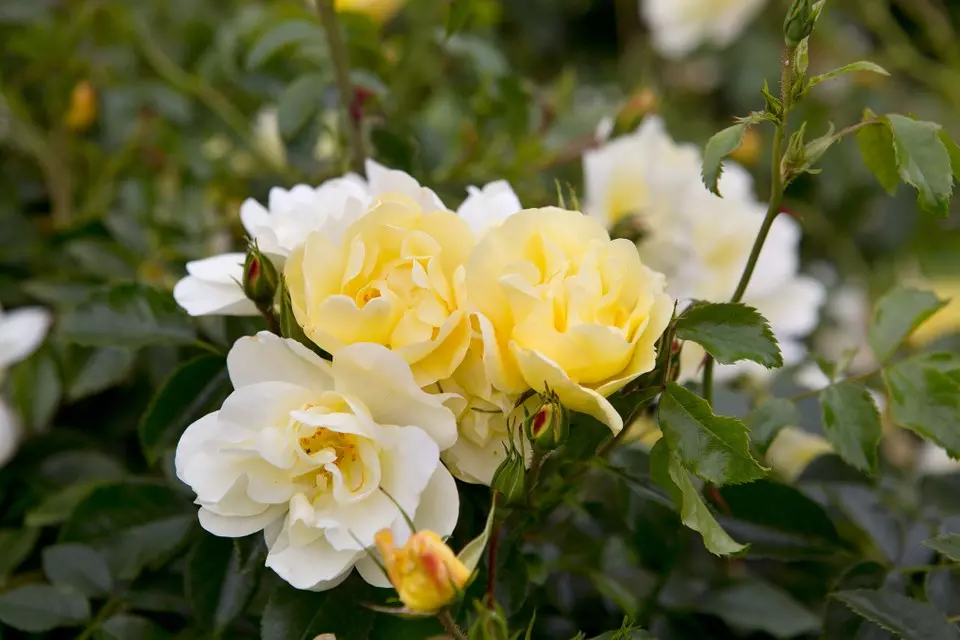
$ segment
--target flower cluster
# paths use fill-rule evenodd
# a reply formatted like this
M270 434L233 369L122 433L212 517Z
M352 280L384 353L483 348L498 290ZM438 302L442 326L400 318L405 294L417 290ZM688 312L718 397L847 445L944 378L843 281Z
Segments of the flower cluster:
M682 307L694 300L725 302L733 295L765 215L765 206L756 199L750 174L734 163L726 163L719 187L722 198L707 191L701 183L701 154L697 147L672 141L660 117L648 116L635 133L621 136L584 155L584 172L588 213L613 229L622 229L636 241L642 261L667 276L669 293ZM770 322L787 365L800 363L806 354L801 340L816 327L819 308L825 298L825 287L815 278L798 273L801 230L796 220L785 214L775 219L743 301L757 309ZM682 352L681 380L694 377L705 353L699 345L686 343ZM743 362L717 368L717 378L723 381L744 373L760 377L769 371L754 363Z
M524 210L509 184L499 181L473 189L456 212L407 174L368 161L365 178L350 174L313 188L273 189L267 207L248 199L239 213L252 242L250 254L227 254L192 262L174 297L190 314L276 314L279 307L286 338L267 332L240 339L229 352L228 369L234 390L220 409L191 424L177 445L177 475L196 492L201 526L217 535L235 537L262 531L270 548L266 563L296 588L325 589L340 583L355 568L371 585L388 586L404 563L387 559L389 581L368 551L384 529L402 545L411 532L405 516L437 537L452 533L460 504L454 478L489 485L518 433L510 433L511 415L524 398L546 397L558 417L570 411L591 415L617 433L625 426L607 397L656 366L656 343L670 321L674 306L664 276L644 265L632 241L612 239L598 219L554 207ZM263 277L265 267L283 275L275 300L246 280ZM562 433L545 422L537 433Z

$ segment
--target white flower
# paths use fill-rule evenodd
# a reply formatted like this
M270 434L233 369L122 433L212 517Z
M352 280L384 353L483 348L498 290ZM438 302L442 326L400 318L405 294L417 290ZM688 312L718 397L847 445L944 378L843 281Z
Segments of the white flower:
M950 457L948 453L941 447L930 442L925 441L922 445L917 462L917 468L920 473L924 475L940 475L954 473L960 471L960 461Z
M24 359L36 350L44 340L52 320L48 311L38 307L16 309L6 313L0 308L0 383L2 383L7 368ZM20 438L20 426L17 417L9 406L0 397L0 467L13 456Z
M638 247L643 263L667 275L668 293L683 305L695 300L722 302L730 299L736 288L767 208L756 199L750 174L732 163L726 163L719 187L723 199L709 192L702 184L700 151L688 144L677 144L668 136L660 117L648 116L636 133L615 140L584 156L588 211L606 220L610 226L632 216L641 234ZM766 241L743 302L756 308L769 320L787 364L800 362L805 352L801 339L816 327L825 289L817 280L798 274L800 230L795 220L783 214L776 219ZM695 377L705 352L697 344L685 343L681 359L681 376L687 379ZM767 370L749 361L727 366L717 366L716 377L721 380L744 374L763 376Z
M269 549L266 565L296 588L328 589L345 579L355 566L369 583L386 587L387 581L363 549L373 544L374 533L390 526L401 536L407 534L401 513L386 494L390 494L418 526L448 536L457 521L459 500L455 482L440 462L440 451L452 445L457 435L454 415L444 404L450 396L426 394L417 386L407 363L380 344L360 343L342 348L331 365L298 343L264 332L237 341L226 363L235 389L220 409L191 424L180 440L176 455L177 476L196 492L201 526L218 536L242 537L262 530Z
M676 59L686 56L703 44L725 47L734 41L760 11L767 0L640 0L640 13L650 29L654 47L664 57Z
M287 161L286 148L280 132L278 118L278 109L275 105L264 108L257 114L253 129L254 140L261 153L277 167L284 167Z
M499 180L489 183L480 189L472 186L468 187L468 196L457 211L458 215L466 221L478 240L489 230L498 226L509 217L522 209L519 199L507 181Z

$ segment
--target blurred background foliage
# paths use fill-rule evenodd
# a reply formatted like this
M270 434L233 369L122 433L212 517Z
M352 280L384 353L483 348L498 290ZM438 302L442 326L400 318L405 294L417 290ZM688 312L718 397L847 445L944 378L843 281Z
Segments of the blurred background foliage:
M319 182L348 170L347 147L325 35L312 12L299 2L237 0L2 0L0 15L0 304L44 304L58 315L52 338L5 381L28 432L17 458L0 472L0 593L32 584L45 608L20 627L61 637L151 638L260 637L295 638L337 629L341 637L422 638L437 629L358 610L356 601L381 597L350 586L323 595L295 593L262 568L257 540L230 541L201 535L189 497L172 474L172 449L181 430L230 392L222 361L232 339L258 328L257 319L186 318L169 296L187 261L242 245L239 205L247 196L265 200L270 187ZM754 542L747 560L712 559L648 479L646 453L627 447L608 468L593 469L517 546L500 550L497 595L510 617L525 621L537 610L536 638L564 638L618 628L624 615L652 629L658 638L890 638L825 596L834 586L889 588L936 603L948 615L960 615L960 580L947 569L913 571L935 559L919 542L943 531L960 531L960 483L950 475L920 480L895 448L880 479L866 479L827 455L805 470L796 489L765 481L709 495L733 537ZM634 0L526 0L522 2L412 0L341 13L352 67L349 117L362 119L373 158L410 172L454 207L471 186L506 177L527 207L547 205L581 187L581 153L596 144L595 131L602 118L615 116L617 130L632 130L646 113L661 113L675 138L701 143L737 116L762 106L759 88L777 77L786 2L777 0L725 51L703 50L682 61L661 60L652 49ZM942 123L955 139L960 131L960 4L951 0L830 0L811 44L811 71L824 71L857 59L873 59L893 75L852 74L824 86L798 110L813 133L858 122L864 110L909 113ZM855 282L875 298L897 281L911 281L949 296L960 288L960 218L922 217L908 188L888 198L848 140L825 157L822 176L803 176L788 191L787 208L804 222L803 263L833 287ZM734 156L755 174L761 196L769 183L769 142L758 128ZM488 498L485 488L466 487L459 542L477 530ZM726 390L718 395L718 412L741 415L749 408L749 390ZM945 314L937 344L955 351L960 312ZM802 407L804 428L819 430L816 401ZM815 351L834 323L829 314L812 342ZM315 611L325 611L334 628L312 628ZM776 383L786 395L797 389L786 377Z

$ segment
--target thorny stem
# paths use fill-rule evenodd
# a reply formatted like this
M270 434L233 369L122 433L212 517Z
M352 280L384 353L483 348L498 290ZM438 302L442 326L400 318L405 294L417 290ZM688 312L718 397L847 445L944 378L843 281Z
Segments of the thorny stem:
M754 243L739 282L731 299L733 303L741 302L757 264L762 249L774 221L780 212L784 194L784 179L781 163L783 141L787 130L792 95L794 47L785 46L781 63L780 94L782 106L782 113L777 126L773 141L772 164L772 183L769 203L765 217ZM703 382L703 394L705 399L712 398L713 356L708 354L704 365Z
M463 632L457 625L449 611L446 609L437 614L437 618L448 634L456 640L467 640L466 636Z
M349 110L353 95L353 91L349 76L350 72L349 54L340 32L338 21L332 0L312 0L326 34L335 73L341 111L341 118L345 127L350 147L350 164L353 170L362 174L364 170L365 156L362 128L359 118L354 118Z

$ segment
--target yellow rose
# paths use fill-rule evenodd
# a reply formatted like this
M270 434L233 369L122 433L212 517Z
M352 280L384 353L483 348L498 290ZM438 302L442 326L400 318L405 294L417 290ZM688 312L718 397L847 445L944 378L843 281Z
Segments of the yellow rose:
M395 351L409 363L421 387L449 377L461 362L470 344L471 330L467 314L461 308L463 265L474 244L468 224L449 211L424 211L418 203L403 195L385 195L374 203L370 211L348 228L338 246L320 232L311 233L302 246L294 251L286 263L285 274L295 316L307 336L331 355L345 345L361 342L379 343Z
M470 572L438 535L431 531L422 531L411 535L406 544L397 550L391 529L383 529L375 535L376 546L382 556L388 577L405 606L412 611L423 612L437 611L453 602L465 586L470 577Z
M483 362L492 385L505 393L520 393L529 388L543 392L549 387L567 408L591 415L608 425L615 434L624 424L606 397L655 365L655 343L670 320L674 303L665 292L665 277L642 265L635 246L627 240L612 240L599 221L576 212L551 207L518 212L484 237L472 254L466 266L466 288L469 301L476 310L484 346Z

